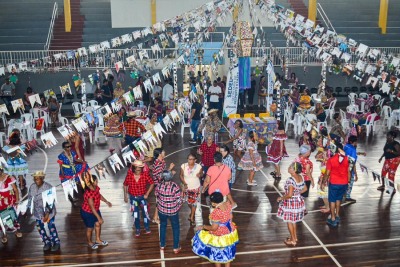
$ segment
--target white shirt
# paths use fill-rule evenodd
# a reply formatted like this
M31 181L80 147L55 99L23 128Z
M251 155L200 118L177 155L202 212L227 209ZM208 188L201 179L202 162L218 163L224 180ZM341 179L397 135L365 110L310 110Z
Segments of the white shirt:
M212 93L221 94L222 92L222 88L217 85L216 87L212 86L210 86L208 91L210 94ZM219 96L217 95L211 95L210 97L210 102L219 102Z
M188 164L189 163L185 163L181 165L181 169L183 170L184 175L184 179L187 185L187 189L190 190L196 189L200 187L200 177L199 179L196 175L200 172L201 168L202 168L200 164L195 163L194 167L191 169L189 169Z
M152 97L155 98L155 95L158 94L160 95L158 96L162 96L160 94L162 89L161 88L160 86L156 85L155 85L152 90Z
M173 93L173 88L170 84L166 84L163 88L162 97L162 101L168 101L173 99L174 98Z

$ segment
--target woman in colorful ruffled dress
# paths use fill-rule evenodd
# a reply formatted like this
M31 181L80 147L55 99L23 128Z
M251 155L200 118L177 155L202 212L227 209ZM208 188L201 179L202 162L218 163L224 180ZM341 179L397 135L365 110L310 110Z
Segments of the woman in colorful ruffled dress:
M28 174L28 165L26 161L22 156L19 149L8 154L7 165L5 172L9 175L13 176L19 180L20 191L26 190L26 184L25 175ZM13 148L19 146L21 150L25 150L25 145L22 144L20 133L19 129L14 129L9 139L9 145L2 148L6 152Z
M206 259L215 264L217 267L224 263L226 267L229 267L231 262L235 259L236 251L236 245L239 241L238 232L235 225L232 221L232 205L228 202L223 202L223 195L219 192L215 192L210 195L211 204L214 208L209 217L211 225L197 226L197 231L192 240L192 249L195 254Z
M11 231L15 232L16 237L18 238L22 237L22 233L19 231L20 227L17 219L17 215L14 207L17 202L19 202L19 193L18 189L16 185L16 179L4 172L4 168L0 167L0 219L2 220L5 227L7 231ZM7 243L8 241L7 235L3 233L2 239L1 240L3 244Z
M304 218L306 211L304 198L300 195L308 189L304 182L302 175L302 165L298 162L294 162L289 166L288 171L291 177L287 179L284 187L285 191L285 195L277 198L279 205L277 216L287 223L290 236L283 242L288 246L296 246L298 241L297 234L297 230L296 223L301 222Z
M238 165L239 169L245 170L249 170L250 171L248 181L247 179L247 184L250 186L255 186L257 185L256 181L254 181L255 172L258 171L263 168L262 160L261 156L257 150L257 136L255 132L250 130L247 145L247 149L241 160Z
M242 120L236 120L234 124L234 136L229 140L224 143L227 144L231 142L233 142L234 154L234 158L236 161L236 158L240 159L242 155L242 152L245 151L246 145L246 132L243 128L243 124Z
M288 157L288 156L285 145L285 140L287 140L287 136L285 132L285 128L283 122L284 121L279 121L278 124L278 130L274 136L273 141L271 145L267 147L266 151L267 155L267 162L275 164L274 165L275 171L270 173L275 179L281 179L281 175L280 168L279 164L284 157Z

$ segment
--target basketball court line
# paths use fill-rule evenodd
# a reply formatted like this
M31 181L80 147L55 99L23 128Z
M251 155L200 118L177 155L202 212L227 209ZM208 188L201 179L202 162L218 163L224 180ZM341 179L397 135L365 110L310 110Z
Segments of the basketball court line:
M62 265L68 267L79 267L98 266L102 265L105 266L129 264L150 263L160 262L164 261L165 262L186 260L197 259L202 259L198 256L185 256L181 257L163 258L165 259L158 258L138 260L125 261L113 262L91 263L83 264L78 264ZM286 252L304 250L316 249L321 248L321 245L312 245L314 246L294 247L286 247L273 249L269 249L253 251L249 251L237 252L236 255L242 255L261 254L281 252ZM389 242L393 242L400 241L400 237L397 238L363 241L347 242L341 243L325 244L325 247L329 248L349 246L362 245Z
M314 237L321 246L331 258L335 263L337 266L341 267L341 265L331 253L325 245L318 237L315 233L304 220L302 222L303 224L309 231ZM269 177L265 174L265 172L261 169L260 171L267 180L268 181L270 181ZM273 183L273 186L280 196L282 196L281 192L277 189L275 185Z

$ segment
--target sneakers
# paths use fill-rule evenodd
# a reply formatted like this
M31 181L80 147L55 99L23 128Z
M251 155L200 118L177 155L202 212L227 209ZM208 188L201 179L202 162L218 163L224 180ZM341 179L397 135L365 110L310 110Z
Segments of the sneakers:
M43 251L45 252L50 250L51 248L51 244L47 243L49 244L45 244L43 247Z
M189 142L191 144L197 144L197 141L192 139L190 139Z
M351 198L347 198L346 197L345 202L356 203L356 200Z
M329 226L336 227L338 226L337 218L334 222L331 218L328 218L326 222Z
M147 229L145 233L146 235L151 234L151 230L149 229L148 231Z
M136 237L139 237L141 233L140 234L140 229L136 229L135 234Z
M174 254L178 254L181 250L181 247L180 247L176 249L173 249Z
M247 181L247 185L250 186L257 186L257 182L253 180L253 182L250 182L248 179Z
M60 249L60 245L61 244L57 243L55 244L51 247L51 251L54 252L61 250Z
M234 203L234 205L232 205L232 210L237 208L238 207L237 203Z

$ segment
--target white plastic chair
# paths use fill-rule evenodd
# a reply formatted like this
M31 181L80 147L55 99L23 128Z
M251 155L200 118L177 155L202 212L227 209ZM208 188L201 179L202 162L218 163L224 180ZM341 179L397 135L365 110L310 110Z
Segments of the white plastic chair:
M328 115L331 121L333 118L333 116L335 112L335 107L337 100L338 99L334 99L330 104L328 109L325 110L326 115L328 118Z
M365 124L362 125L366 127L366 136L368 137L370 133L371 132L375 130L374 127L375 129L375 118L377 114L375 113L368 115L366 120Z
M90 107L98 106L98 101L94 100L89 100L91 101L88 101L87 105Z
M63 117L59 117L59 120L62 125L70 124L69 123L69 122L67 118Z
M392 125L392 111L391 107L387 106L385 106L382 108L381 115L381 123L382 127L386 125L388 128L389 131Z
M5 129L7 126L7 122L6 115L7 114L3 113L2 112L1 117L4 127Z
M343 128L344 131L348 129L350 129L350 121L351 120L347 119L346 111L345 113L342 109L339 109L341 120L341 124Z
M356 105L350 105L346 107L346 111L352 113L358 112L359 110L358 106Z
M21 118L24 123L27 122L28 122L32 125L33 125L33 121L34 122L32 114L28 113L24 113L26 114L21 115Z
M7 139L7 137L5 133L4 132L0 132L0 143L1 147L3 147Z
M59 121L61 121L62 115L61 110L62 112L62 105L64 104L60 103L59 104L59 108L58 117Z
M143 110L135 110L134 112L136 116L141 117L145 116L145 114Z
M191 139L192 137L192 132L190 128L190 123L188 122L190 117L190 114L188 113L184 113L182 117L181 115L181 135L183 139L184 133L185 128L189 128L190 133L191 135Z
M382 97L380 96L382 95L376 94L375 94L371 97L374 98L376 100L380 101Z
M380 105L381 110L383 108L383 104L385 100L384 98L383 98L379 100L378 105L379 107Z
M107 137L103 134L104 128L104 121L103 116L98 116L99 120L98 125L96 127L95 131L95 135L94 139L96 143L96 145L99 141L100 137L104 137L105 139L105 141L107 141Z
M82 114L82 104L78 102L74 102L73 101L72 106L74 113L75 116Z
M364 92L363 92L359 94L359 98L368 99L368 94Z

